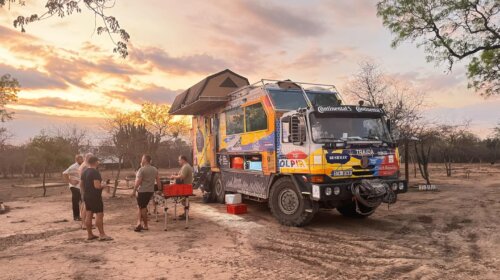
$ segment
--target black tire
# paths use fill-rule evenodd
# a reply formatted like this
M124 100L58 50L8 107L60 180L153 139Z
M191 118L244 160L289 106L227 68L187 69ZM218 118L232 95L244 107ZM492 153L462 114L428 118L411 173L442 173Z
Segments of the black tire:
M221 176L217 173L215 174L214 175L209 182L209 187L208 192L205 192L203 196L203 202L208 203L213 203L218 202L217 195L215 189L215 185L217 179Z
M213 178L213 187L211 193L213 193L213 197L215 198L215 202L217 202L223 204L225 203L225 188L221 178L220 174L215 174Z
M344 216L354 218L366 218L374 213L376 208L369 207L361 204L362 203L358 203L359 209L363 214L358 213L356 210L356 204L355 202L351 202L351 203L344 205L340 207L337 207L337 211L341 213Z
M277 180L273 185L270 193L269 206L274 217L283 225L300 227L308 224L313 218L318 209L318 204L303 198L302 194L298 191L293 182L289 177L284 177ZM309 213L305 211L309 209Z

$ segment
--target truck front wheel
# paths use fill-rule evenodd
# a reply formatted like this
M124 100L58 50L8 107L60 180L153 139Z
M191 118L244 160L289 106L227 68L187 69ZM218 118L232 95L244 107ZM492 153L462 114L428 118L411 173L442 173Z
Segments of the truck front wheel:
M287 177L279 179L274 183L270 193L269 204L272 213L281 224L289 226L303 226L307 224L311 221L318 209L317 204L309 200L304 199L295 186L291 179Z

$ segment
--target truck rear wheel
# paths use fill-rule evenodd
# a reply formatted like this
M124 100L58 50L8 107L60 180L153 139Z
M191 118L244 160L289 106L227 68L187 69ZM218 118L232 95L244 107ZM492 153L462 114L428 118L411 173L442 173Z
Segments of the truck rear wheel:
M221 177L219 173L215 173L210 181L209 192L205 193L203 197L203 201L206 203L213 203L217 202L220 203L224 203L225 197L225 191L222 182Z
M270 193L269 204L272 213L281 224L289 226L303 226L307 224L311 221L318 209L317 204L303 198L301 194L296 188L294 184L290 178L285 177L279 179L274 183Z
M361 204L362 203L358 203L358 206L361 213L356 212L356 204L354 201L350 203L337 208L337 211L341 213L343 216L355 218L365 218L373 214L374 213L376 208L369 207Z
M225 190L220 174L216 174L214 177L213 182L213 187L212 191L214 195L215 201L222 204L225 202Z

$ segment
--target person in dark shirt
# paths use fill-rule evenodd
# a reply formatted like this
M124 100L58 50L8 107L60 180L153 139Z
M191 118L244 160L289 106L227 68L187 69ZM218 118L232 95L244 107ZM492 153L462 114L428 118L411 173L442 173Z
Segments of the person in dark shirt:
M93 156L88 159L88 168L81 174L81 186L84 190L84 201L86 209L86 218L85 222L88 235L88 240L98 239L102 241L112 240L112 238L106 235L104 231L103 221L104 213L104 209L102 197L102 189L106 186L100 183L102 180L101 175L97 169L98 163L98 157ZM92 231L92 217L95 212L96 216L96 225L99 231L99 236L94 235Z

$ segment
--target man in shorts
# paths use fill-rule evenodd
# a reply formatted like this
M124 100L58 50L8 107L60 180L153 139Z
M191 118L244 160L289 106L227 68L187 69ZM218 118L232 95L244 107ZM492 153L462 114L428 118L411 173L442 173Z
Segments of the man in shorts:
M80 212L80 204L82 201L80 190L80 179L79 168L83 161L83 157L80 155L75 155L75 162L70 166L62 173L65 179L69 183L69 188L72 194L72 201L73 217L74 221L81 221Z
M84 172L88 167L89 166L88 161L93 155L92 153L86 153L85 156L83 163L79 166L79 178L81 177ZM85 226L86 220L86 214L85 203L82 203L81 212L81 217L82 221L81 228L84 229L86 228L86 224ZM81 198L83 202L84 199L84 189L82 188L80 188L81 194Z
M143 155L141 162L141 168L137 171L135 183L133 192L131 196L135 196L137 191L138 216L137 221L137 225L134 229L134 231L139 232L143 230L148 230L148 224L147 207L149 202L152 197L155 190L155 183L159 186L161 185L157 168L153 167L151 164L151 156L147 155Z
M176 183L181 184L192 184L193 182L193 169L187 160L187 156L181 155L178 160L179 164L180 166L181 164L181 169L177 175L173 175L172 174L171 179L175 179ZM186 217L185 213L181 215L180 214L179 218L183 219ZM183 200L181 204L185 206L185 200Z
M104 213L104 209L102 197L102 190L105 186L101 183L102 179L101 175L97 169L98 165L98 158L92 155L87 162L88 166L81 176L81 186L84 191L84 201L86 209L86 218L85 222L89 240L99 239L101 241L105 241L112 240L112 238L106 235L104 231L103 221ZM96 226L99 232L99 236L94 235L92 231L92 218L93 214L96 214Z

